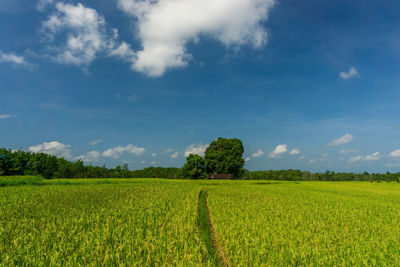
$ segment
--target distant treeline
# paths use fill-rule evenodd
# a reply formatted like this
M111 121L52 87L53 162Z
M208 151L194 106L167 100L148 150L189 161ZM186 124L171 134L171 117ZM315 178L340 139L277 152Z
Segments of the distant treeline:
M384 174L380 173L373 173L371 174L367 172L361 173L356 173L336 172L330 171L313 173L308 171L305 171L289 169L290 170L276 170L254 171L247 172L242 179L257 180L266 180L264 179L273 180L300 181L395 181L400 182L400 173L392 173L388 172Z
M43 153L36 153L21 151L23 150L12 151L8 149L0 148L0 176L31 175L39 175L45 178L178 178L182 177L180 168L149 167L142 170L136 170L132 171L128 169L127 163L122 166L119 165L114 168L106 168L106 166L98 166L86 165L80 160L72 162L61 158Z
M45 178L165 178L178 179L183 178L182 168L177 168L151 167L140 170L129 170L127 164L119 165L114 168L106 168L106 166L98 166L86 165L80 160L72 162L61 158L43 153L36 153L21 151L23 150L12 151L8 149L0 148L0 176L23 175L39 175ZM322 173L312 173L308 171L294 170L288 170L245 171L239 179L265 180L263 179L274 180L305 181L399 181L400 177L400 173L376 173L370 174L366 172L362 173L347 173L327 171Z

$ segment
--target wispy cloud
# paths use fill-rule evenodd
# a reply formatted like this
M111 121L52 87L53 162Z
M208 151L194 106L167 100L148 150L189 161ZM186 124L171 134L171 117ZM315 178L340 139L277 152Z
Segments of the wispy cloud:
M9 114L0 114L0 119L8 119L13 117L13 115Z
M359 74L358 70L354 67L351 67L348 72L340 72L340 76L343 80L347 80L358 75Z
M173 153L170 157L174 159L178 158L179 154L179 152L174 152L176 153Z
M343 154L356 153L359 151L357 150L346 150L344 149L340 151L340 154Z
M351 134L347 133L345 135L339 138L335 139L334 139L329 143L326 145L331 146L336 146L346 144L351 142L355 139L354 138Z
M291 155L295 155L300 154L300 150L296 148L294 149L293 149L288 153Z
M89 142L89 145L96 145L103 142L103 140L101 139L97 139L99 140L96 140Z

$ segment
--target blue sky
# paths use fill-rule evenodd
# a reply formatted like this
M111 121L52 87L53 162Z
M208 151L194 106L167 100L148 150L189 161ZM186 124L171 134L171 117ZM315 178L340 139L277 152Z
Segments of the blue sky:
M89 164L113 166L127 162L131 170L151 166L182 166L188 153L202 153L208 143L219 137L239 137L245 145L246 168L251 170L295 168L314 171L366 171L371 172L400 171L399 71L400 53L400 3L396 1L357 1L191 0L101 0L97 1L19 0L1 0L0 5L0 147L46 152L73 160L80 158Z

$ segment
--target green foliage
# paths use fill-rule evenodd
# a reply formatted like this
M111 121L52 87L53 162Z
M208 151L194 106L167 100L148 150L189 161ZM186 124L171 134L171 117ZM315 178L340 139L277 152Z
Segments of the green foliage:
M185 178L194 179L198 179L205 178L207 175L206 171L206 167L204 158L198 155L191 154L187 157L187 161L186 163L183 167L182 171Z
M214 173L223 174L232 174L233 177L238 178L242 175L244 163L245 162L242 157L244 150L243 144L240 139L234 138L229 139L223 138L218 138L217 140L213 141L205 151L205 157L207 172L210 174Z

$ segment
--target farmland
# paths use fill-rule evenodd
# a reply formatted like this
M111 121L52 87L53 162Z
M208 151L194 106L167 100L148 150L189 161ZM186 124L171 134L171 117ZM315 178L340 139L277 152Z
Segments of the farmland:
M44 180L40 185L32 184L0 187L0 265L162 265L166 264L186 266L200 265L204 266L223 265L239 266L258 265L274 266L281 265L392 265L400 260L400 186L396 183L340 182L227 181L203 181L148 179L73 179L69 180Z

